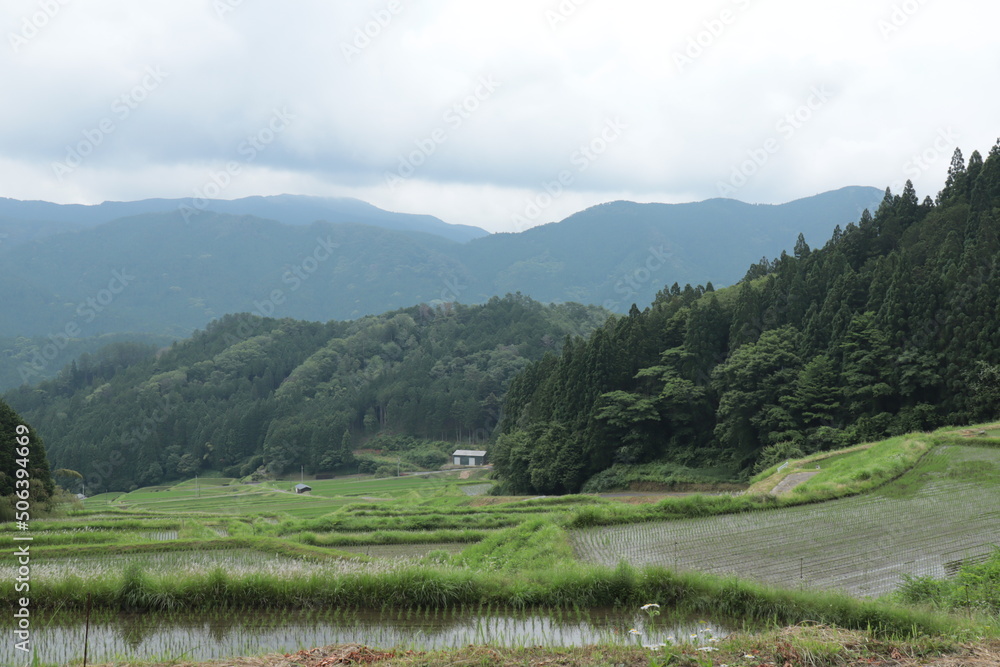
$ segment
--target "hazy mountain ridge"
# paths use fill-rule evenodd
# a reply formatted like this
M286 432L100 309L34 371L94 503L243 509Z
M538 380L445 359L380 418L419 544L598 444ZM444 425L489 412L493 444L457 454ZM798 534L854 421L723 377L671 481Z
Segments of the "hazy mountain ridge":
M790 250L800 231L809 239L826 239L835 227L858 219L861 210L878 202L883 194L874 188L851 187L776 207L718 199L692 204L640 204L616 201L587 209L564 220L513 234L495 234L460 243L434 234L357 224L317 222L293 225L261 218L203 211L195 216L176 208L163 213L145 214L0 245L0 287L7 315L0 323L0 337L39 337L51 354L40 364L41 348L31 340L2 350L0 386L7 386L14 377L33 382L49 376L67 361L50 346L101 335L128 332L183 337L226 313L243 312L316 321L354 318L424 303L448 302L481 303L495 295L520 292L543 302L574 302L598 304L623 313L633 303L648 303L664 285L714 282L718 287L738 281L755 260Z
M57 204L41 201L28 201L0 198L0 233L10 233L6 228L9 223L30 221L45 224L54 233L71 229L93 227L118 219L148 214L181 212L186 222L197 223L204 214L219 213L241 216L247 215L276 220L291 225L305 225L318 221L365 224L400 231L430 233L461 242L486 235L486 231L477 227L447 223L433 216L425 215L389 212L357 199L283 194L275 196L257 196L230 200L196 199L192 198L170 199L157 198L127 202L106 202L97 205Z

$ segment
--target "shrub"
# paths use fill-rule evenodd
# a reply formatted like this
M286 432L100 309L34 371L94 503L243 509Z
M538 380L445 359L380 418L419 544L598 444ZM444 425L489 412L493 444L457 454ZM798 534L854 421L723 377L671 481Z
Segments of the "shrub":
M796 459L804 457L804 453L794 442L781 442L766 447L762 450L760 455L754 468L754 473L759 473L775 465L790 459Z

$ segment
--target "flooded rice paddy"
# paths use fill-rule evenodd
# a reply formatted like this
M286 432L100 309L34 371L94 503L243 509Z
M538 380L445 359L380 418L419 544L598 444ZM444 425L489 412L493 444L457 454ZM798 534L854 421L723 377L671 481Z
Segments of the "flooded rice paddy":
M252 613L112 615L104 614L91 620L88 639L88 662L155 660L183 660L198 661L270 653L291 653L303 649L338 644L356 643L381 648L395 647L429 650L479 644L499 646L576 646L604 643L659 645L665 642L707 645L727 635L733 626L703 619L672 618L667 614L651 619L640 611L556 611L545 613L453 609L429 611L369 612L331 610L278 613ZM40 662L63 664L82 659L86 628L82 617L76 614L36 620L33 644Z

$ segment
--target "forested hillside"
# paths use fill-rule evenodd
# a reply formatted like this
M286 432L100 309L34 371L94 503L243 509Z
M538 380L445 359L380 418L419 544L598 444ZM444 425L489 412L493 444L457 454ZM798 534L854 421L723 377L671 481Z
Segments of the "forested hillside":
M516 294L478 306L423 305L348 322L316 323L243 314L225 316L189 339L162 350L138 343L116 343L67 366L56 379L8 392L6 398L44 435L53 466L78 471L87 479L89 493L148 485L209 470L231 476L246 476L264 463L271 472L354 470L351 450L377 435L389 443L403 435L420 451L419 440L453 443L483 442L494 429L509 380L529 363L558 348L563 340L587 334L610 315L604 309L576 304L545 306ZM409 455L442 464L447 460L440 444Z
M909 181L901 194L887 193L873 216L866 210L858 222L837 230L823 248L812 251L801 237L792 254L754 265L740 284L724 290L673 286L660 292L651 306L608 323L585 340L577 340L529 367L512 382L492 460L508 491L539 493L573 492L613 465L668 461L680 466L721 467L748 473L756 463L940 425L995 417L1000 406L997 382L1000 357L1000 273L1000 141L985 160L975 151L966 165L960 150L954 155L946 184L936 199L919 202Z
M19 516L34 516L30 510L42 510L54 492L54 483L51 476L45 446L37 432L5 402L0 399L0 521L12 521ZM18 501L27 502L28 511L22 503L18 511Z

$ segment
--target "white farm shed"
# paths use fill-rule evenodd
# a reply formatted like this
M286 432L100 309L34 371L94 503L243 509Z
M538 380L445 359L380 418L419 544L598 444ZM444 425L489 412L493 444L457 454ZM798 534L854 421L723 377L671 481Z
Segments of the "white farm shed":
M453 454L453 465L472 466L484 465L485 461L486 451L482 450L456 450Z

